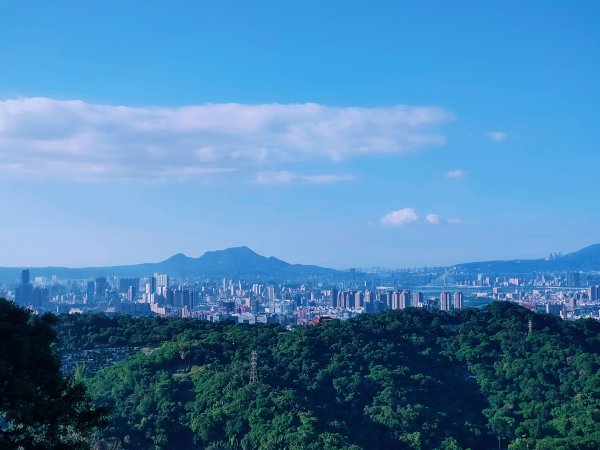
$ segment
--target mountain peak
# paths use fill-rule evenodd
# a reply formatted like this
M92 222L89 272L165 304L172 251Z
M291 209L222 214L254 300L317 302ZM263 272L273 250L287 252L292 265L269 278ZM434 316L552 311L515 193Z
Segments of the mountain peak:
M162 260L163 263L170 262L170 263L177 262L183 262L189 259L189 257L183 253L177 253L163 261Z
M237 247L232 247L225 249L221 250L222 252L226 252L242 254L249 254L261 256L254 252L253 250L246 246L239 246Z

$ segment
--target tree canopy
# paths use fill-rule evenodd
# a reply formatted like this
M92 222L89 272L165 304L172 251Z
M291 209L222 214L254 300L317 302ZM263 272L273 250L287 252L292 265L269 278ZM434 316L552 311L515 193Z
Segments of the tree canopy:
M74 349L119 342L123 345L147 345L153 348L104 370L87 381L92 396L113 411L103 438L129 449L186 449L190 448L235 449L369 449L388 448L411 449L484 449L500 445L514 449L595 449L600 447L600 324L591 320L571 322L533 313L509 302L492 304L480 310L467 310L450 314L414 309L362 315L351 320L299 327L291 331L276 326L211 323L192 320L90 316L61 317L58 324L59 348ZM250 384L251 352L256 351L258 381ZM528 332L528 320L532 320L532 334Z
M82 383L63 377L60 371L60 359L51 348L51 343L55 340L56 334L53 328L57 318L49 314L37 316L9 301L0 298L0 448L51 449L84 449L90 447L90 437L97 426L102 425L104 413L104 409L93 407Z

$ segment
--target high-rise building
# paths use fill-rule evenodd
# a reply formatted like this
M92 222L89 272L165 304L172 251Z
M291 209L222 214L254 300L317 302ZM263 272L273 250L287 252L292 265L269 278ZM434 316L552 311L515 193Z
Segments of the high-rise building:
M546 303L546 313L551 315L560 316L562 308L562 305L558 303Z
M400 295L400 309L405 309L411 306L410 301L411 295L411 291L409 290L403 290Z
M387 309L392 309L392 294L388 291L380 291L376 293L376 297L378 301L382 304L385 304Z
M253 284L252 288L252 292L257 296L261 296L263 291L263 285L261 284Z
M33 287L30 282L30 273L29 269L24 269L21 273L21 284L17 287L15 295L15 299L17 303L22 306L33 306L32 303Z
M104 277L98 277L95 281L95 300L104 299L106 296L106 291L108 290L109 286L106 278Z
M24 269L21 273L21 285L26 285L30 283L30 270L28 269Z
M132 302L136 300L137 296L138 289L137 285L130 285L128 288L128 294L127 292L128 298L128 300Z
M173 306L180 307L190 306L190 293L189 289L180 286L179 288L173 290Z
M359 291L355 293L354 298L354 307L356 308L360 308L364 307L364 296L362 292L363 291Z
M331 292L330 297L331 305L334 309L335 308L338 306L338 290L336 289L332 289Z
M195 290L190 290L189 293L189 303L192 308L195 308L199 306L200 302L200 297L197 291Z
M86 291L86 303L89 305L94 303L95 299L95 282L93 281L89 281L87 282Z
M410 290L404 290L402 291L396 291L392 292L391 299L391 309L404 309L410 307L411 295Z
M267 297L269 300L273 300L276 298L275 291L275 286L272 284L270 284L267 288Z
M404 309L405 308L401 306L401 298L402 292L398 291L393 291L391 295L391 309L394 310Z
M570 287L579 287L580 285L580 276L579 272L571 272L567 273L567 285Z
M31 305L35 307L43 307L48 305L49 299L49 290L46 288L37 286L32 290Z
M590 301L596 301L600 299L600 286L592 286L588 288L588 297Z
M161 295L162 289L163 288L167 288L168 290L169 284L169 278L168 274L154 273L153 277L154 283L154 293Z
M444 292L440 293L440 309L443 311L449 311L450 309L451 300L451 296L450 292Z
M423 301L423 295L421 292L417 291L412 294L412 302L411 306L415 307L419 307L422 305Z
M354 301L354 293L353 293L349 291L341 291L338 293L337 300L337 307L339 308L346 309L351 308L351 302L353 305Z
M137 292L139 288L139 278L120 278L119 281L119 292L123 293L124 294L128 294L129 290L131 286L135 287L135 291Z
M461 310L463 306L463 296L462 292L457 292L459 291L455 292L453 297L454 303L454 309L459 310Z

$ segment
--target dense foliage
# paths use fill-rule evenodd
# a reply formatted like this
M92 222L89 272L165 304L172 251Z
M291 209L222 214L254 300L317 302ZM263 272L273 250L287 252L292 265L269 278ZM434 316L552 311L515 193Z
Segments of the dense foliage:
M491 428L498 436L512 443L510 449L599 449L600 443L600 323L593 320L566 322L548 315L539 315L509 303L495 303L482 310L468 310L463 313L460 333L451 342L450 351L476 375L477 382L489 405L484 411ZM532 332L527 331L531 319Z
M102 424L103 410L93 408L83 385L64 378L60 372L60 360L50 347L56 336L52 326L57 319L53 315L34 316L28 311L7 300L0 299L0 448L49 449L84 449L90 447L90 437L96 426Z
M360 316L348 321L300 327L290 331L271 326L251 326L172 319L111 319L101 316L63 316L58 325L61 348L70 349L101 345L145 345L154 347L103 371L88 381L90 392L99 402L112 408L111 422L104 435L107 442L120 441L124 449L179 449L198 448L225 449L339 449L405 448L410 449L484 449L499 445L513 449L600 449L600 324L593 321L565 322L550 316L538 315L510 303L494 303L481 310L468 310L453 314L413 309ZM249 383L252 350L257 352L258 383ZM532 334L528 329L528 320L532 320Z

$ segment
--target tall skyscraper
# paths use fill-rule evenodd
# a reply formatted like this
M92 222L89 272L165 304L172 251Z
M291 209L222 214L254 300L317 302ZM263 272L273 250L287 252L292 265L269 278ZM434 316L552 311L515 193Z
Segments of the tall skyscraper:
M275 291L275 286L271 284L267 287L267 296L269 300L273 300L276 298Z
M459 310L461 310L463 306L463 296L462 292L458 292L458 291L454 293L454 309Z
M579 287L580 285L580 276L579 272L571 272L567 273L567 285L570 287Z
M385 304L387 308L392 309L392 294L388 291L378 291L376 294L376 298L381 304Z
M440 309L443 311L448 311L450 310L451 300L451 296L450 292L444 292L440 293Z
M403 307L401 296L402 296L402 292L398 291L393 291L391 295L391 309L394 310L405 309L405 304Z
M330 297L331 305L334 308L338 306L338 291L337 289L333 289L332 288Z
M93 281L89 281L87 282L86 293L86 303L89 304L93 304L95 300L95 282Z
M138 289L137 285L130 285L128 288L128 294L127 292L128 298L128 300L132 302L136 300L138 291Z
M562 305L558 303L546 303L546 313L551 315L560 316L561 311L562 309Z
M119 292L123 293L124 294L128 294L130 286L134 287L136 292L138 291L139 287L139 282L140 282L139 278L120 278L119 281Z
M411 291L409 290L403 290L400 295L400 309L404 309L411 306L410 302L411 296Z
M364 296L362 292L363 291L359 291L355 293L354 298L354 307L356 308L360 308L364 307Z
M17 303L21 306L28 306L32 305L32 301L33 287L30 282L30 269L24 269L21 273L21 284L17 288L15 294L15 299Z
M32 295L30 304L35 307L44 307L48 305L49 299L49 292L48 288L36 286L32 291Z
M105 299L106 295L106 291L108 290L109 286L106 277L98 277L95 281L95 301L102 300L100 299Z
M415 307L419 307L422 305L423 301L423 295L421 292L417 291L412 294L412 301L411 306Z
M163 293L163 288L164 288L168 289L169 285L169 276L166 274L154 273L153 277L154 283L154 293L161 295L162 291Z
M30 283L30 270L28 269L23 269L21 275L21 285L26 285Z

